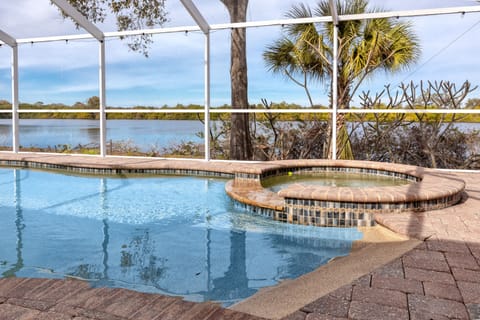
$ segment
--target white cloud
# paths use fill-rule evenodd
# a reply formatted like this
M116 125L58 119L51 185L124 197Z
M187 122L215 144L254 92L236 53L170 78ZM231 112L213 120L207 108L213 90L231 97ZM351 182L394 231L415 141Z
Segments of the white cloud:
M69 20L64 20L60 13L54 6L50 4L50 0L17 0L13 1L2 1L0 5L0 18L2 30L17 38L24 38L48 36L77 33L86 33L76 29L73 23Z

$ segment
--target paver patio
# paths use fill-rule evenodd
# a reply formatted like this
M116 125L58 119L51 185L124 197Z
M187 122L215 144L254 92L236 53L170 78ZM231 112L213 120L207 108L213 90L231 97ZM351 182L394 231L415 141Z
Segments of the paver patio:
M285 318L290 320L350 319L409 319L413 320L436 319L480 319L480 173L457 173L440 173L453 178L460 178L466 181L466 197L462 203L445 209L419 213L379 214L376 217L377 222L398 233L423 240L422 244L401 257L349 284L307 305L293 314Z
M462 203L445 209L418 213L376 214L377 222L398 233L422 240L422 244L402 256L348 284L306 305L284 319L294 320L349 319L480 319L480 173L451 173L436 171L435 173L454 179L463 179L466 183L466 194ZM0 319L224 319L261 319L255 316L224 309L213 303L198 304L171 297L134 292L123 289L91 288L84 282L68 280L28 279L9 278L0 280ZM109 167L122 166L175 166L175 160L135 159L47 155L0 153L0 160L17 160L81 166ZM192 161L191 166L217 168L229 172L237 166L246 167L264 166L266 164L215 162Z

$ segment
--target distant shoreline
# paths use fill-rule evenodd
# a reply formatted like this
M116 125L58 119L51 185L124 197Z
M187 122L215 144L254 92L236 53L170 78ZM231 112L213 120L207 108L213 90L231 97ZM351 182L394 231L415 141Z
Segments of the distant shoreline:
M178 104L173 107L166 106L156 107L137 106L128 108L130 110L134 110L139 112L114 112L108 113L113 107L107 107L107 115L107 120L203 120L204 114L204 106L193 104L186 105ZM20 113L20 119L57 119L98 120L99 116L98 112L88 112L87 110L98 110L98 101L89 101L90 103L85 104L78 102L71 106L60 104L44 104L40 102L32 104L26 103L21 103L18 110L38 110L38 112ZM318 113L319 110L328 109L324 106L319 105L312 108L292 103L281 102L279 103L273 103L266 109L262 104L252 105L249 108L263 110L278 110L299 109L306 110L311 109L315 113L276 113L276 121L306 121L313 120L328 121L330 117L330 113ZM456 114L457 119L454 122L473 123L480 123L480 114ZM375 114L369 114L361 118L356 114L346 114L346 120L351 122L366 121L375 121ZM224 119L228 119L230 113L215 113L209 114L212 121ZM11 103L5 100L0 100L0 110L11 110ZM404 122L416 122L417 119L415 114L405 114ZM267 120L264 112L254 114L257 121L263 121ZM442 114L426 114L427 120L435 121ZM394 121L397 114L389 113L386 117L385 121ZM0 113L0 119L8 119L12 116L8 112ZM222 109L231 109L230 105L223 105L225 106L213 107L209 110ZM442 121L451 122L452 114L448 114ZM82 110L83 108L86 112L70 112L73 110ZM178 110L183 110L189 113L182 113ZM46 112L42 110L50 110L53 112ZM478 105L474 110L480 109ZM358 110L358 108L352 108L352 110ZM114 108L117 110L123 108ZM364 109L368 112L370 109Z

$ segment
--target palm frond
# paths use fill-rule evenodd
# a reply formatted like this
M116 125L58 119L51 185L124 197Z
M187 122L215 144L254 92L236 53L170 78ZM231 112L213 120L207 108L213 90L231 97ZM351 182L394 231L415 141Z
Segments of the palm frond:
M286 18L293 19L308 18L312 17L312 12L310 8L307 4L299 3L301 4L293 5L292 7L285 15ZM299 37L304 32L309 29L314 28L314 24L308 23L310 24L297 24L289 25L285 26L285 28L287 35L293 38Z
M338 26L339 52L338 60L339 84L345 88L340 90L351 95L355 93L356 89L364 79L379 70L390 72L406 69L416 63L420 54L420 46L410 24L388 18L381 19L340 21ZM278 43L267 48L264 57L273 72L287 71L291 74L308 72L311 77L322 81L331 78L332 69L333 23L306 24L292 25L285 28L285 38L291 40L287 47ZM331 16L331 9L328 0L319 0L313 11L307 4L299 4L292 7L285 15L289 18L302 18L314 16ZM336 0L337 11L339 15L348 15L384 11L380 8L368 8L368 0Z
M281 72L286 68L293 69L297 67L297 63L292 55L292 52L295 46L293 42L287 38L283 38L278 40L274 43L266 48L263 54L263 57L269 70L276 73Z

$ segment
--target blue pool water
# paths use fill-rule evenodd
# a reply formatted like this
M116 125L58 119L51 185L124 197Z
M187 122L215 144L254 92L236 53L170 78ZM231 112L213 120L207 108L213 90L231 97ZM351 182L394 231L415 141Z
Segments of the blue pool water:
M198 301L214 300L229 305L254 294L259 288L274 285L283 279L294 278L311 271L336 256L348 255L352 242L363 236L357 229L308 227L284 224L251 215L235 207L224 191L225 180L193 177L89 177L28 170L0 168L0 276L64 278L68 276L87 280L94 286L122 287L142 291L184 296L187 300Z

